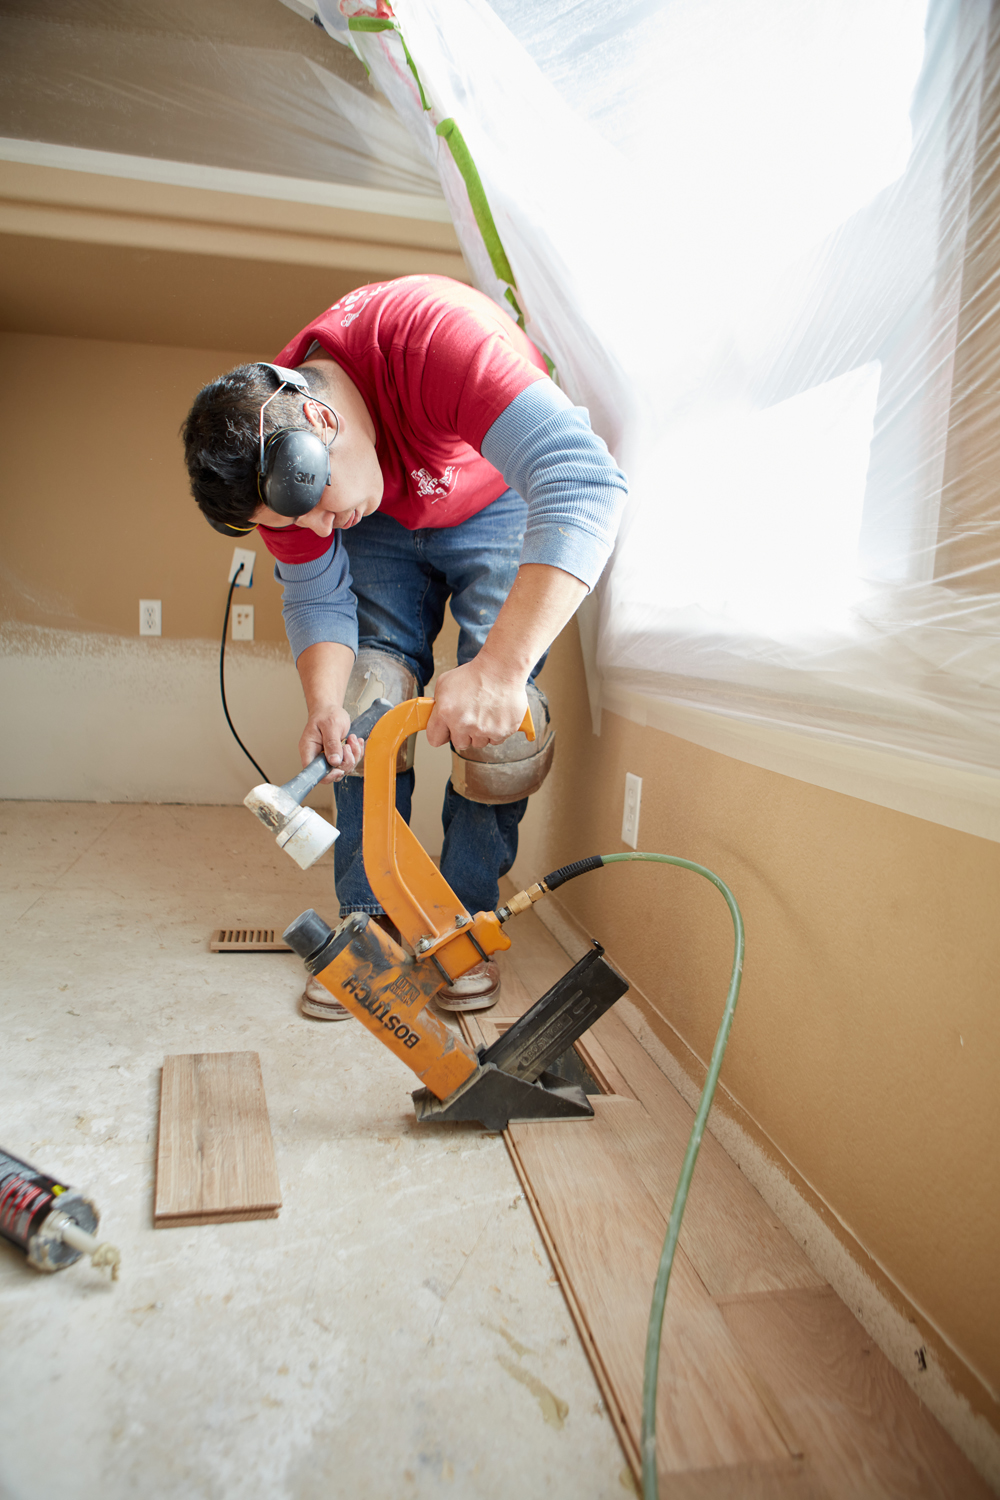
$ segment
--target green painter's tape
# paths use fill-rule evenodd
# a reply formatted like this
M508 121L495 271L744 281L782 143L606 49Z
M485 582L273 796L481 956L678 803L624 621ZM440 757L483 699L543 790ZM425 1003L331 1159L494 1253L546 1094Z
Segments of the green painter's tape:
M514 310L518 326L524 331L526 326L524 316L519 304L516 296L512 288L508 287L505 292L505 298L510 304Z
M515 278L495 224L478 171L456 121L451 117L437 125L437 134L446 140L466 186L473 213L490 257L495 275L513 287ZM512 300L513 293L507 295Z
M516 285L513 271L499 235L479 174L460 129L452 117L437 124L436 133L446 140L465 184L475 219L497 277L508 284L505 297L515 312L517 322L521 329L525 330L525 319L514 289ZM399 37L407 63L417 85L423 109L427 112L431 109L414 62L397 21L387 18L357 15L348 19L349 30L361 33L377 33L394 30ZM543 352L550 377L556 378L555 366Z
M394 20L375 17L359 16L347 18L349 30L365 33L373 33L394 30L399 36L406 61L417 85L423 109L427 112L432 108L426 97L416 65L409 51L398 23Z

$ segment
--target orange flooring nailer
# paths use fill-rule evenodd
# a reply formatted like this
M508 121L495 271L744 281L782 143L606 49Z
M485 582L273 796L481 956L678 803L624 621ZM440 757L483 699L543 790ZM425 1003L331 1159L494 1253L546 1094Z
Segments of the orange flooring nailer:
M432 699L416 698L394 707L379 699L352 724L351 732L365 738L363 852L366 873L374 894L413 953L409 953L365 913L352 913L333 930L313 909L305 911L283 935L319 982L415 1073L423 1086L413 1094L418 1121L477 1121L494 1132L511 1122L587 1118L594 1112L582 1088L550 1070L584 1032L627 991L627 983L607 961L598 943L491 1046L476 1051L426 1008L436 992L497 951L511 947L502 925L566 879L602 864L600 856L567 866L494 911L468 913L395 808L397 750L411 734L426 727L433 707ZM301 808L301 800L331 769L322 755L284 787L259 786L244 800L304 868L332 844L336 834L318 815ZM520 728L534 739L530 711Z
M569 879L605 865L638 860L684 868L708 880L724 897L734 925L734 954L729 989L674 1196L652 1298L644 1364L641 1450L644 1497L657 1496L656 1395L664 1306L687 1197L734 1016L743 966L744 926L735 897L725 882L708 868L678 856L640 852L589 857L559 869L494 911L468 914L394 807L397 751L405 739L428 724L434 700L420 698L395 707L379 699L351 725L351 731L365 738L363 852L366 874L376 896L413 952L409 954L365 914L351 914L333 931L313 909L302 914L283 935L314 976L380 1040L416 1073L424 1086L413 1094L418 1121L478 1121L494 1132L511 1122L592 1118L593 1110L582 1090L550 1070L578 1038L627 991L627 983L605 959L599 943L492 1045L475 1051L425 1008L436 992L494 952L511 947L502 924ZM260 785L244 800L304 869L334 842L337 833L316 813L301 807L301 799L332 769L322 755L284 787ZM532 739L535 734L529 713L520 727Z

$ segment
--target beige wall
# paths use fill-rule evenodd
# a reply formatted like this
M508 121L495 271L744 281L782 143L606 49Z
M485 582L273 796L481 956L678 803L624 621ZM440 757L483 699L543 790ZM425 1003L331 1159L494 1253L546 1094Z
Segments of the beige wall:
M218 684L218 646L234 542L211 531L190 498L178 431L194 394L204 382L244 359L274 355L274 348L210 350L6 332L0 334L0 396L7 434L0 516L0 797L237 803L259 778L231 737L222 713ZM227 687L231 713L242 737L269 776L282 781L298 770L297 744L305 709L283 628L272 559L253 536L242 543L257 552L253 586L234 597L255 607L255 642L227 644ZM421 744L414 827L432 854L441 850L440 808L450 757ZM138 636L139 598L162 600L163 636L159 639ZM439 661L453 662L457 631L450 619L437 648ZM330 791L323 788L312 800L327 803Z
M258 777L228 733L219 702L217 656L233 542L210 531L190 499L178 429L200 385L245 358L270 358L309 319L355 285L412 271L469 276L443 202L353 187L289 182L248 173L183 170L160 180L169 164L39 147L44 162L0 161L0 373L5 455L0 497L0 796L235 803ZM226 648L231 711L244 739L270 776L280 781L295 772L304 705L280 619L280 594L263 544L247 539L258 557L252 590L235 596L255 609L255 640ZM415 815L431 850L441 842L437 813L447 762L424 750L426 788ZM161 639L138 636L138 599L162 600Z
M263 350L217 351L6 333L0 335L0 398L10 435L5 443L4 501L0 524L0 553L3 559L3 618L49 627L137 636L139 598L163 601L163 636L172 640L218 637L234 543L210 530L190 497L178 430L199 386L244 359L264 357ZM282 641L279 589L270 579L263 547L251 541L261 556L247 601L254 603L257 640Z
M592 735L577 634L571 628L553 650L543 681L555 709L559 738L555 771L539 798L516 871L523 882L587 854L620 852L625 772L643 777L639 848L693 858L720 874L736 893L748 928L745 979L722 1077L731 1099L721 1101L797 1181L889 1295L913 1317L971 1404L1000 1429L1000 1260L1000 1031L996 1024L1000 961L1000 845L747 764L605 712L600 737ZM637 865L589 873L558 893L567 911L605 946L645 997L644 1007L656 1034L694 1076L710 1054L727 987L732 951L732 927L722 899L705 881L682 871Z
M23 159L0 159L0 345L5 459L0 495L0 796L236 803L258 777L225 726L219 699L217 656L233 542L211 532L191 501L177 430L201 384L244 359L271 358L300 327L355 285L415 271L469 277L444 201L358 187L270 177L21 142ZM279 590L263 544L246 539L258 556L253 588L235 597L255 607L255 641L227 646L227 680L233 717L245 741L268 774L279 781L294 773L305 706L281 623ZM439 806L448 760L422 748L424 790L414 814L421 837L433 852L440 846ZM138 637L138 599L162 601L162 638Z

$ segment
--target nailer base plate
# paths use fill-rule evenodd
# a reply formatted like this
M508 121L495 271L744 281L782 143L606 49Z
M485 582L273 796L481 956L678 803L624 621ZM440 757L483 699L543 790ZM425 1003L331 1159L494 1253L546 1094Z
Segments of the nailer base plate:
M440 1100L427 1089L416 1090L412 1095L418 1123L469 1121L481 1123L487 1131L502 1131L510 1122L527 1123L593 1118L593 1108L582 1088L552 1074L544 1074L538 1082L530 1083L505 1073L489 1063L445 1100Z

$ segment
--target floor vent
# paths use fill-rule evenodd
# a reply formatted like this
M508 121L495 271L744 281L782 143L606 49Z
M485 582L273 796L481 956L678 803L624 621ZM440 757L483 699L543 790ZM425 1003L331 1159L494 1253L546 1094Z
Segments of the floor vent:
M239 928L215 929L210 940L210 952L292 952L291 948L276 934L276 929Z

